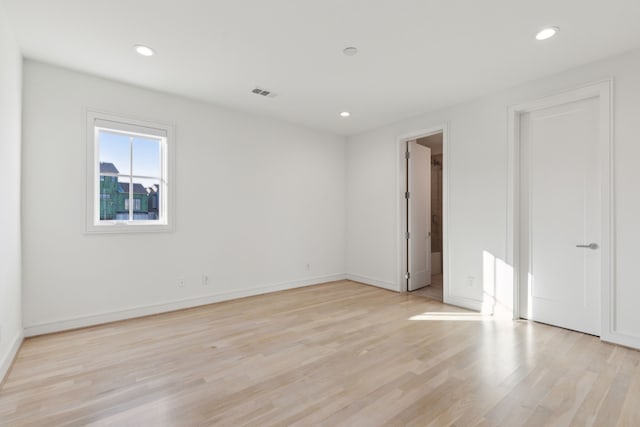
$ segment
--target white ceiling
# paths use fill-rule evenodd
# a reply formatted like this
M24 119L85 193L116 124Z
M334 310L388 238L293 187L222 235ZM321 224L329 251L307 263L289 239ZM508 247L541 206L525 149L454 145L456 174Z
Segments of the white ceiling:
M193 0L4 0L25 56L31 58L244 111L257 113L340 134L353 134L486 94L492 91L640 47L640 0L627 0ZM534 39L535 32L548 24L562 28L558 36L542 43ZM147 59L136 54L131 47L138 42L155 48L157 55ZM276 99L265 98L249 93L256 85L278 92ZM357 46L361 53L349 58L340 52L346 46ZM340 110L353 113L347 120L339 117Z

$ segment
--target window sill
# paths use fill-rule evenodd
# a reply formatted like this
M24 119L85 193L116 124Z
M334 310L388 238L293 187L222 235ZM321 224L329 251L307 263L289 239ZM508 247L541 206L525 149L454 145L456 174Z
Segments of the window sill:
M169 224L158 224L157 222L143 221L137 220L139 221L106 221L102 224L97 225L95 224L87 225L85 232L88 234L118 234L141 233L156 233L173 232L173 227Z

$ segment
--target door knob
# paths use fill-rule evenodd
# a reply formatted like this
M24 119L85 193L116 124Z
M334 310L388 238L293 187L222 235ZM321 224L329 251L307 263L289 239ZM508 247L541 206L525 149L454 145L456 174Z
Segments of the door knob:
M591 243L587 245L576 245L577 248L586 248L594 250L598 248L598 245L595 243Z

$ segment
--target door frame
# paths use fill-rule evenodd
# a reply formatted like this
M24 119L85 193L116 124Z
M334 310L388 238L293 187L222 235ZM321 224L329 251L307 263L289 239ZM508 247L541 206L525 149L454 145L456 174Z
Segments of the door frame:
M438 125L411 132L397 137L396 143L398 172L397 173L398 180L396 200L398 200L398 228L397 232L398 240L397 274L398 280L398 291L403 292L408 292L408 283L405 277L408 255L405 235L407 228L407 209L405 195L407 187L407 168L405 154L407 141L421 138L439 133L443 134L442 190L443 202L443 222L442 226L443 240L442 255L443 295L444 303L448 302L449 276L449 243L448 239L449 187L449 127L448 122Z
M520 198L525 196L520 194L520 161L520 118L522 114L551 107L592 98L598 98L600 118L602 122L598 138L598 155L601 171L601 185L602 240L599 244L601 252L601 340L606 341L624 343L624 337L615 332L614 316L615 310L613 305L615 293L614 250L614 177L613 112L613 78L582 85L571 90L525 103L508 107L508 157L507 250L507 263L513 266L513 319L520 319L520 302L521 296L519 279L520 275L519 256L521 240L520 233Z

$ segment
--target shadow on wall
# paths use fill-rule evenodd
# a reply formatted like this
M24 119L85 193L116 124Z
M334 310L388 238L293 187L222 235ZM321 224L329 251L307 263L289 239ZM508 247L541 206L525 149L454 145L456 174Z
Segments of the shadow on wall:
M514 296L513 287L513 266L489 252L485 250L482 253L483 276L482 283L483 287L482 292L481 313L461 312L428 312L415 315L409 318L409 320L454 321L486 321L494 318L509 319L513 319L513 300Z
M491 314L495 316L512 318L513 314L513 267L504 261L485 250L482 255L483 263L483 290L482 313L487 314Z

